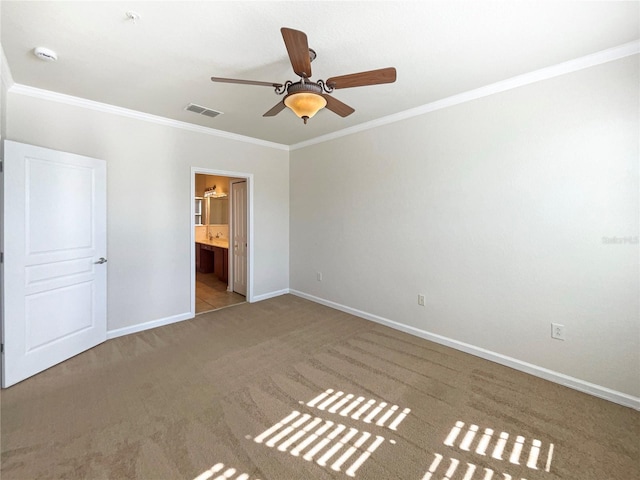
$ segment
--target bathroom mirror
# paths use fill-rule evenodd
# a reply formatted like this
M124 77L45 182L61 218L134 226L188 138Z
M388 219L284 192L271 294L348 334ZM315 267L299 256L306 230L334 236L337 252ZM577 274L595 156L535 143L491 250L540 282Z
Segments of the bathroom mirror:
M207 224L211 224L220 225L229 223L229 209L228 198L216 198L210 197L204 199L205 207L206 211L205 216Z

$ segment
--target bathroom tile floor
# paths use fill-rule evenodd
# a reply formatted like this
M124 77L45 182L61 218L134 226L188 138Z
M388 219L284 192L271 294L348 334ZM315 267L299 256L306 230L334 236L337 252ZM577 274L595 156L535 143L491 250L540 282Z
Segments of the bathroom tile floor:
M221 308L246 302L245 296L232 292L227 292L227 284L219 279L212 273L205 274L205 273L196 272L196 314L202 313Z

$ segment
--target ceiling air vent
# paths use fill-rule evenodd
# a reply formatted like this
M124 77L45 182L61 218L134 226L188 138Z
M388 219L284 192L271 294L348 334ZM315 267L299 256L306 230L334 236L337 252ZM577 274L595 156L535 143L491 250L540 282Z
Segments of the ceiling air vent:
M223 113L223 112L218 111L201 106L191 103L185 108L185 110L210 117L215 117Z

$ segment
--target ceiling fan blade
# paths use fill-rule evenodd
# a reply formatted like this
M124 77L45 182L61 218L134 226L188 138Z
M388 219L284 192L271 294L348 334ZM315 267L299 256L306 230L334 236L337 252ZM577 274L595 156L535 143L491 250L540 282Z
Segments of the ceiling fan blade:
M353 113L355 110L351 107L331 96L326 94L321 95L326 99L327 103L326 108L337 114L342 117L345 117Z
M392 67L369 71L334 77L332 77L326 80L327 85L335 89L355 87L389 83L395 82L396 78L396 69Z
M229 83L240 84L253 85L268 86L272 87L277 88L282 86L282 84L274 82L268 82L247 80L237 79L224 78L220 77L211 77L212 82Z
M262 117L269 117L274 116L276 115L286 107L284 103L284 101L281 101L278 103L268 111L262 115L264 116Z
M300 31L288 28L281 28L281 32L285 43L294 72L301 77L307 78L311 77L311 60L306 33Z

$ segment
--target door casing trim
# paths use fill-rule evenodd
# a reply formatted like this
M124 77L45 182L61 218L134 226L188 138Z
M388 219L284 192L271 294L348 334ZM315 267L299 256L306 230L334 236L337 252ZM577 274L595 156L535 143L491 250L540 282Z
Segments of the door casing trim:
M195 174L201 174L223 176L233 178L244 179L247 183L247 233L248 237L247 282L247 291L246 300L249 304L254 302L253 293L254 250L253 245L253 174L244 172L239 172L198 167L191 167L191 180L190 197L191 213L190 230L191 246L190 255L191 283L190 287L191 303L191 315L195 317L195 278L196 274L195 269L195 205L193 200L195 196Z

